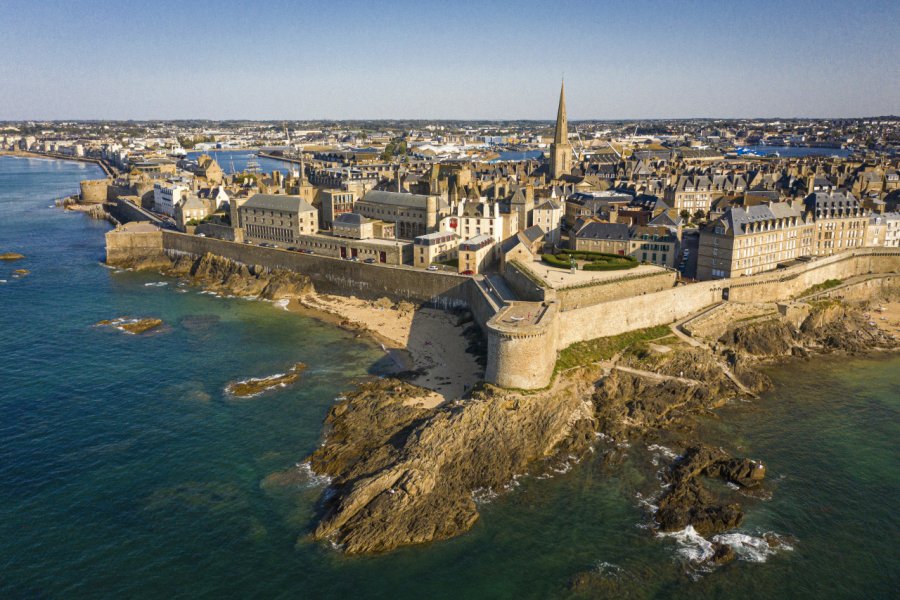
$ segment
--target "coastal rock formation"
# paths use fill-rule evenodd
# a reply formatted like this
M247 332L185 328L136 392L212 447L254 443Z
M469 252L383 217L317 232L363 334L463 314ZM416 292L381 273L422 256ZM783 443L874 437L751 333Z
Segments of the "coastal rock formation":
M479 517L473 493L501 489L538 459L585 451L594 437L593 409L585 399L593 378L574 375L566 385L544 393L518 394L490 388L475 393L471 399L432 409L416 408L414 398L427 392L393 379L368 383L333 408L326 422L326 443L309 458L314 472L333 477L323 517L314 532L315 539L332 539L349 553L386 551L404 545L448 538L468 530Z
M138 318L120 317L112 320L103 320L95 324L95 326L110 326L122 331L132 334L141 334L158 327L162 325L163 321L157 318Z
M17 269L13 271L13 277L20 278L28 275L32 272L26 269Z
M286 373L260 378L251 378L244 380L230 383L226 386L225 391L232 396L240 398L246 398L258 395L266 391L279 387L284 387L294 383L299 380L301 374L306 368L305 363L297 363Z
M744 515L739 504L735 503L724 504L702 484L702 477L713 477L745 487L754 487L762 481L765 475L765 465L756 461L732 458L724 450L700 444L687 449L683 455L673 463L663 476L664 482L671 485L670 489L660 500L654 518L663 531L676 531L691 526L701 535L718 533L740 526Z
M20 260L26 257L22 254L14 252L5 252L0 254L0 261L15 261Z
M258 266L241 264L226 258L209 253L200 257L184 254L160 254L141 257L118 263L114 266L139 270L157 270L167 275L178 277L187 277L211 291L219 293L241 296L251 296L271 300L279 300L299 298L314 290L308 276L282 269L270 269Z

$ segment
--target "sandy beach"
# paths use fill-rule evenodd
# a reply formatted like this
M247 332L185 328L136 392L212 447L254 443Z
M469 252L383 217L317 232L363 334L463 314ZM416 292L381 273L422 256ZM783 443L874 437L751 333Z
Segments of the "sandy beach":
M440 310L416 307L408 302L394 303L386 298L373 301L350 297L315 294L291 302L287 309L313 315L325 313L334 317L332 321L338 324L365 331L380 343L398 362L398 368L419 371L420 375L410 382L435 392L418 404L430 407L461 397L478 381L483 378L483 368L478 364L475 356L465 350L470 345L463 332L467 325L457 325L457 317Z
M872 303L870 310L866 313L874 325L886 332L894 336L895 339L900 338L900 301L887 301L887 302Z

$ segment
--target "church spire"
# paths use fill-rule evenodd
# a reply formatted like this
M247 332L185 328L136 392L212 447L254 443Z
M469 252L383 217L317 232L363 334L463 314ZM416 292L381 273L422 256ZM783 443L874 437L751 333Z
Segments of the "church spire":
M563 79L561 86L558 110L555 132L554 143L559 144L565 144L568 140L568 130L566 110L564 81Z

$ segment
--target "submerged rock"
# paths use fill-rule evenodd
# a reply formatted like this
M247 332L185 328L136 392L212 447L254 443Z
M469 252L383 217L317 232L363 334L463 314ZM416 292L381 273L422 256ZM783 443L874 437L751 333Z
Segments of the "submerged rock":
M5 252L0 254L0 261L15 261L20 260L26 257L22 254L14 252Z
M133 334L140 334L163 325L163 320L156 318L138 318L120 317L112 320L103 320L95 324L95 326L110 326L125 332Z
M229 394L235 397L244 398L255 396L274 388L287 386L294 383L299 380L301 374L306 368L305 363L297 363L286 373L260 378L252 378L245 380L229 383L224 390Z
M23 277L30 274L30 271L26 269L17 269L13 271L13 276L16 277Z

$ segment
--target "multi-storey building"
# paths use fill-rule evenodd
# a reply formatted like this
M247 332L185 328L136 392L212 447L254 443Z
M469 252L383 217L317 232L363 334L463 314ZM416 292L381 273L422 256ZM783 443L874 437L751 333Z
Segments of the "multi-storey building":
M548 199L541 203L533 209L533 224L540 227L544 231L546 242L556 245L560 242L563 213L562 205L554 199Z
M318 217L316 209L300 197L287 195L256 194L239 207L241 225L243 229L245 239L259 243L272 243L278 245L296 245L300 236L318 232Z
M437 230L440 218L449 215L450 209L446 201L437 196L372 190L356 203L354 211L369 218L395 223L398 238L410 240L414 238Z
M356 201L357 197L355 192L336 189L319 190L319 194L321 217L320 222L322 229L331 229L333 223L337 216L352 212Z
M492 265L499 257L499 246L494 239L487 235L478 235L459 244L458 251L458 272L469 275L474 274L481 273Z
M189 192L189 188L185 185L177 183L165 182L156 182L153 187L153 191L154 207L156 211L170 216L174 216L176 206L181 203L185 195Z
M416 237L414 241L413 256L414 267L425 268L436 262L443 262L456 258L459 244L459 237L456 233L445 231L440 231Z
M813 239L812 254L818 256L827 256L843 250L861 247L865 244L866 230L869 219L869 213L851 193L840 191L810 193L804 200L804 203L808 217L814 223L815 229Z
M745 208L735 207L726 210L724 215L701 231L698 251L697 278L703 280L734 277L754 274L774 269L780 264L811 254L814 235L814 226L800 207L785 203L773 203L768 205L756 205Z

